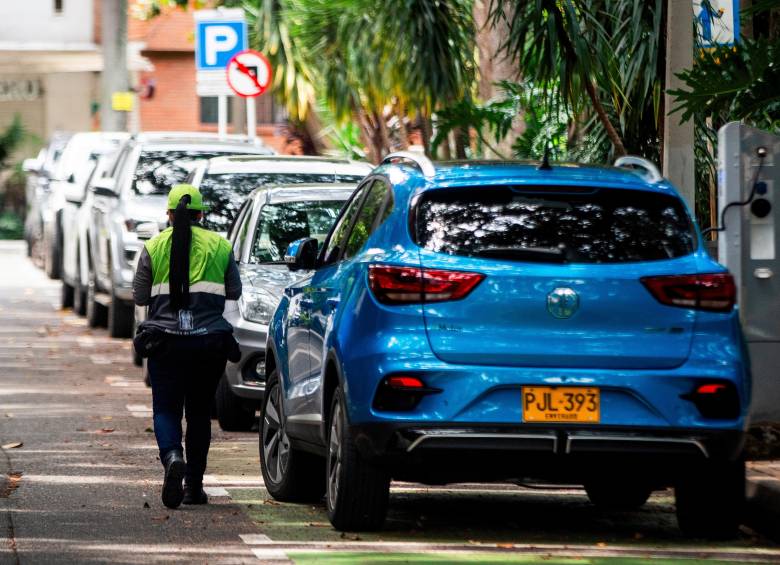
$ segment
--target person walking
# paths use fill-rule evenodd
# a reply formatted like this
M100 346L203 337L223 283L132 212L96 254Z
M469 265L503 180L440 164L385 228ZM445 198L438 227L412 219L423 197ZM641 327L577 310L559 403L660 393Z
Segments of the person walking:
M170 190L167 203L169 220L172 226L146 242L140 255L133 283L134 304L148 307L148 317L139 327L133 343L137 353L147 358L152 390L154 430L164 471L161 501L170 509L182 504L206 504L207 498L202 486L211 437L211 408L214 395L228 359L236 360L240 353L232 334L232 327L223 317L226 299L237 300L241 294L241 281L229 242L218 234L197 226L205 209L200 192L192 185L178 184ZM182 448L182 413L186 417L186 464Z

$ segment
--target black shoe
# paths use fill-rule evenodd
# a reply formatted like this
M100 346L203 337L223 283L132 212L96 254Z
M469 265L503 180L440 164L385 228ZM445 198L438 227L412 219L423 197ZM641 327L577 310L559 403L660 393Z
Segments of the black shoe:
M182 502L184 494L182 484L186 468L185 462L182 454L179 450L175 450L167 454L164 461L165 473L164 481L162 491L162 501L165 506L169 508L177 508Z
M208 503L208 497L203 489L201 484L190 486L185 483L184 492L183 504L188 505L200 505Z

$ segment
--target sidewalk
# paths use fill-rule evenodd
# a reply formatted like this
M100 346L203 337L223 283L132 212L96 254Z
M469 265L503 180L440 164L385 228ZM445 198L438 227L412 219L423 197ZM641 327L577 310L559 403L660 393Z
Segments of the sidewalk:
M748 524L761 532L780 540L780 459L772 461L758 461L748 463L747 482L748 511L747 518Z

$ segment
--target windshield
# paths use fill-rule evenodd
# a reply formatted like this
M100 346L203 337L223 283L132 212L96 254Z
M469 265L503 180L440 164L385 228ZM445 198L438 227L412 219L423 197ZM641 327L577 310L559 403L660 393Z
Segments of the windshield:
M199 187L205 202L209 208L204 221L204 225L207 229L219 232L227 232L231 225L246 197L251 191L260 186L268 184L302 184L325 183L356 183L363 179L363 175L358 175L298 173L227 173L221 174L205 175Z
M196 161L233 153L235 151L175 150L155 150L153 151L143 151L140 156L135 171L132 188L135 193L141 195L167 195L173 185L184 182L194 166Z
M288 202L266 205L262 208L249 261L254 264L265 263L282 263L289 244L298 239L309 237L317 239L320 246L336 219L345 200Z
M680 200L674 196L641 190L594 188L550 188L483 187L436 190L426 192L417 207L416 220L416 240L424 249L454 255L478 256L509 260L554 263L615 263L669 259L689 254L695 249L695 237L690 220Z

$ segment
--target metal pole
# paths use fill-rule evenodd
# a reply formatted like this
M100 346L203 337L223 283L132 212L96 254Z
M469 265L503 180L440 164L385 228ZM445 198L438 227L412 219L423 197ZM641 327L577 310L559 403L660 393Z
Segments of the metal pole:
M247 97L246 100L247 126L247 135L250 140L254 141L256 138L256 114L255 97Z
M101 11L101 38L103 58L103 67L101 79L101 130L106 131L125 131L127 127L127 112L117 112L112 109L112 96L114 92L125 92L129 90L129 80L127 64L127 0L102 0Z
M676 186L692 211L695 210L695 176L694 131L693 120L681 124L681 112L669 115L675 103L672 96L665 94L663 174ZM668 0L667 7L666 79L665 84L666 92L683 87L683 83L676 75L682 71L692 67L694 46L693 29L693 7L691 1L679 0Z
M228 100L226 95L218 95L218 134L220 138L224 138L227 134L228 101Z

